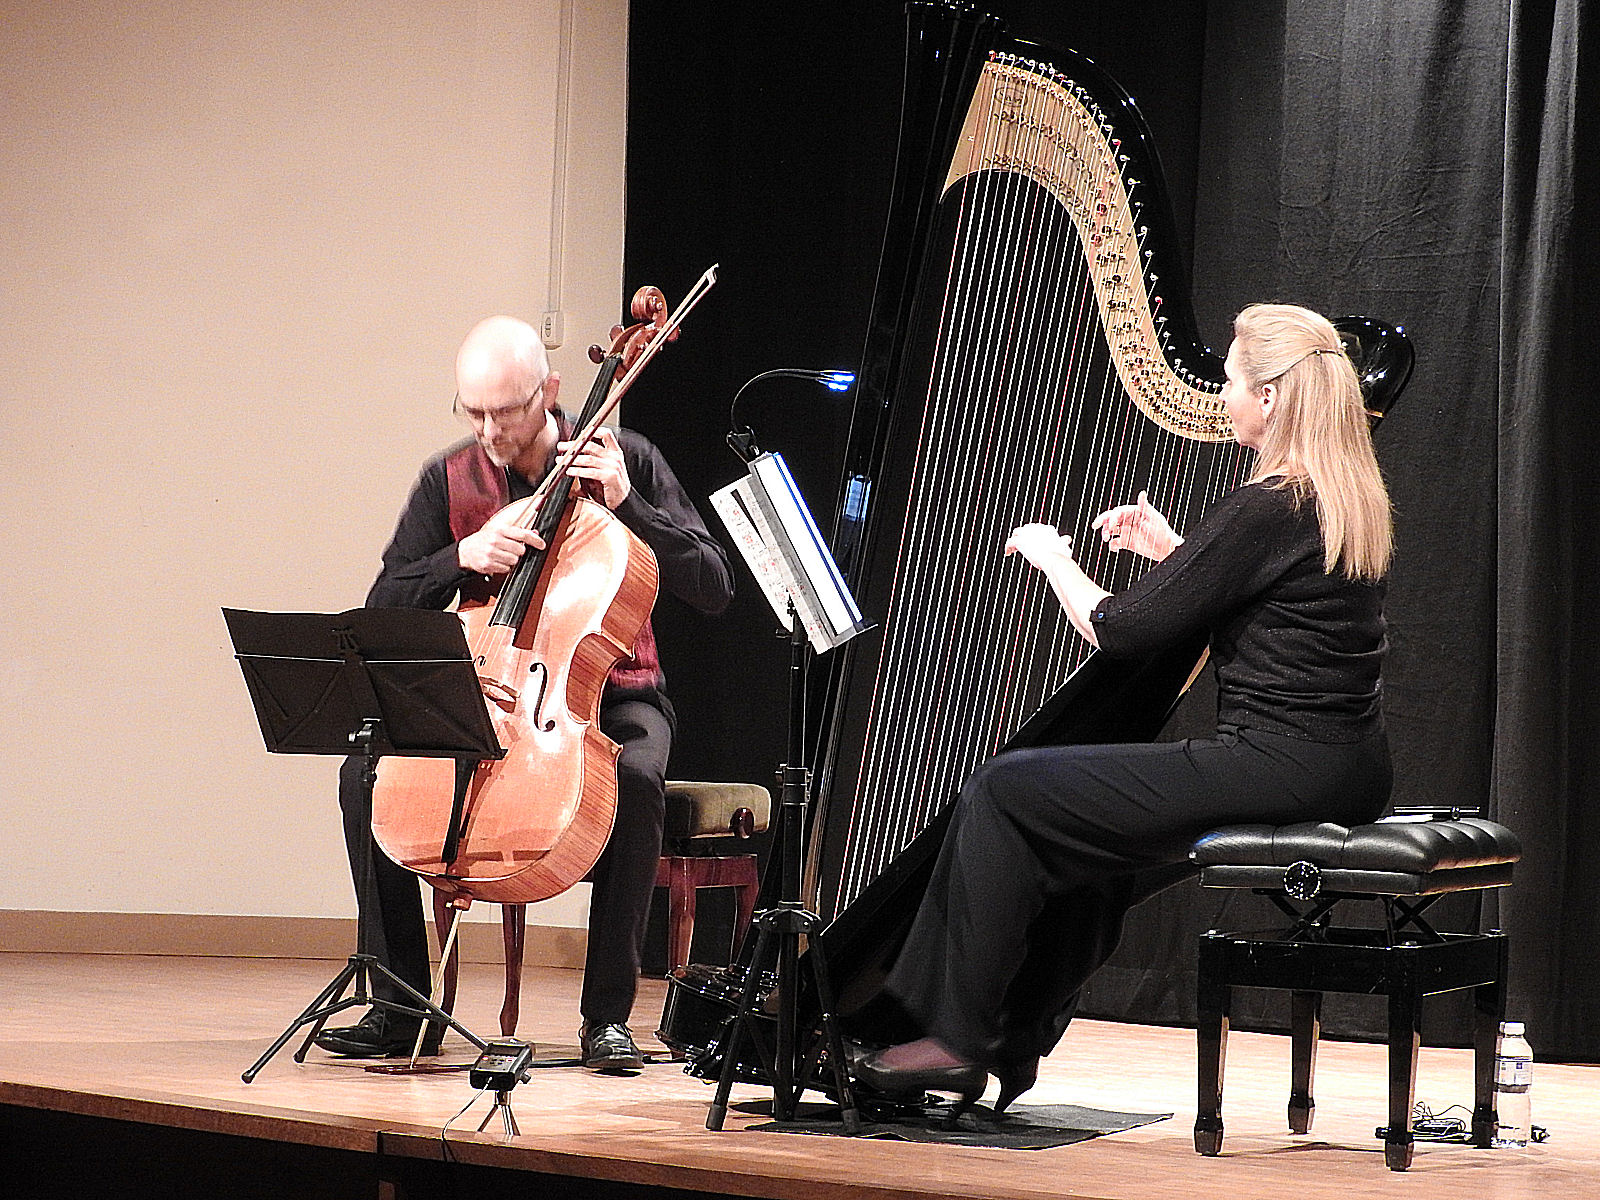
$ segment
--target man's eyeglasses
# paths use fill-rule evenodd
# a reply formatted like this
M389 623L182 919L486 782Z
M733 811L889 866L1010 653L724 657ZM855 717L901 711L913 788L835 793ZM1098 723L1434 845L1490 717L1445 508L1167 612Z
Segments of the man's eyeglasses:
M543 386L542 382L533 395L523 402L487 409L473 408L463 404L457 392L453 402L452 411L457 418L475 429L481 429L491 417L497 426L504 427L515 425L524 421L543 398Z

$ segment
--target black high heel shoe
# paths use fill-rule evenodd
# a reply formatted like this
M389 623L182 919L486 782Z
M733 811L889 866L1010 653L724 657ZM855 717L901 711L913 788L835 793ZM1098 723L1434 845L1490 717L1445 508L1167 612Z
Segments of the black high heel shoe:
M891 1099L909 1099L930 1091L958 1095L958 1103L947 1119L947 1124L953 1125L957 1118L980 1099L988 1083L988 1073L981 1065L966 1063L927 1068L894 1068L882 1064L882 1054L873 1054L858 1061L854 1067L855 1078L867 1087Z
M1034 1057L1024 1061L996 1064L994 1071L1000 1086L993 1110L997 1116L1003 1113L1015 1099L1033 1087L1037 1080L1039 1058Z

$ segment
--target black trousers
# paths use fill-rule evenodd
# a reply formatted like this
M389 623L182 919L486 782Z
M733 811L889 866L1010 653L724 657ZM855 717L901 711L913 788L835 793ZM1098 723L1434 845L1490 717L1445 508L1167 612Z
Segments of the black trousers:
M635 999L647 918L662 842L666 768L675 729L670 705L658 694L651 699L623 698L603 701L600 728L623 748L618 761L618 805L612 835L593 870L587 955L580 1007L584 1019L604 1023L627 1022ZM370 804L360 780L365 760L350 757L340 770L339 793L347 848L356 895L362 948L424 995L430 990L430 953L418 876L390 860L372 839ZM400 1000L395 988L380 977L372 990L385 999Z
M967 781L925 898L886 986L920 1028L966 1058L992 1067L1025 1063L1049 1053L1068 1027L1085 981L1115 950L1128 908L1189 874L1186 854L1197 836L1220 825L1255 822L1281 824L1320 819L1355 825L1376 819L1387 806L1392 778L1387 742L1381 733L1360 743L1329 745L1247 731L1221 731L1217 738L1163 744L1040 748L1006 753L985 764Z

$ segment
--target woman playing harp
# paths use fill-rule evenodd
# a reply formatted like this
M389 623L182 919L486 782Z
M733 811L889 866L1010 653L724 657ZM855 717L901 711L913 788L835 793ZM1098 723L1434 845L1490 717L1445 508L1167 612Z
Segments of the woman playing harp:
M1101 513L1093 525L1108 546L1157 560L1139 581L1116 596L1100 588L1077 566L1070 539L1041 523L1016 528L1004 547L1043 572L1074 626L1106 655L1142 655L1205 629L1219 680L1216 737L1146 745L1090 745L1016 750L991 759L968 778L930 885L886 987L924 1036L868 1056L855 1066L859 1081L888 1096L935 1090L960 1094L962 1109L982 1095L991 1072L999 1079L998 1112L1034 1083L1039 1058L1056 1046L1075 1010L1081 986L1115 949L1128 907L1185 875L1187 850L1199 834L1228 823L1369 822L1388 805L1392 770L1381 714L1380 664L1386 647L1382 602L1392 543L1388 498L1373 453L1358 379L1330 322L1310 310L1286 305L1255 305L1236 317L1222 397L1240 443L1258 453L1250 481L1214 506L1184 541L1144 499Z

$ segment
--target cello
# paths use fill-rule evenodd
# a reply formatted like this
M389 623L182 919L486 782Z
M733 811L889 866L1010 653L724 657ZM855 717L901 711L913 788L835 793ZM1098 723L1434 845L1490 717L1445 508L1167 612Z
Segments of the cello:
M715 281L715 267L706 272L670 318L660 290L642 287L632 300L633 326L614 328L610 350L589 349L600 368L569 445L515 519L540 535L544 549L529 548L490 601L459 608L481 691L504 757L473 762L394 756L380 760L373 792L373 838L390 859L429 880L438 898L459 912L478 899L515 906L557 895L585 877L609 839L616 808L616 760L621 749L598 728L600 697L611 668L629 652L654 603L658 575L654 555L604 505L580 495L568 470L654 354L677 335L679 324Z

